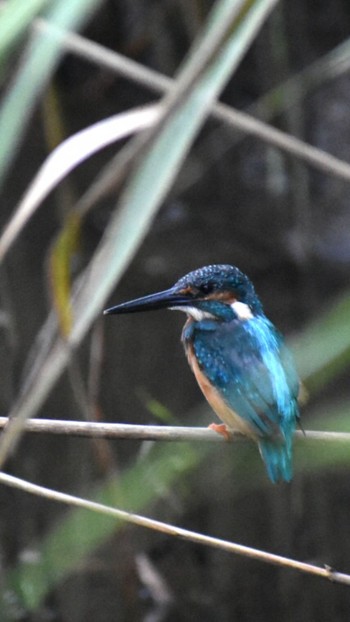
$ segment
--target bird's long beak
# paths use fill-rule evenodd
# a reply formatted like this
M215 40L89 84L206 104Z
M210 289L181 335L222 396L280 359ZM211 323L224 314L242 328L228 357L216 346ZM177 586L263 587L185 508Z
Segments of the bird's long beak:
M187 294L182 293L178 290L174 288L171 288L167 290L130 301L122 303L116 306L104 310L104 314L122 314L153 310L178 307L184 307L193 304L191 297Z

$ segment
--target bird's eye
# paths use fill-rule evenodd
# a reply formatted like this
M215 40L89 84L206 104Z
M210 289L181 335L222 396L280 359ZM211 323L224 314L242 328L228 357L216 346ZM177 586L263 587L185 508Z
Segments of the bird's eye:
M209 284L203 284L200 289L201 291L201 293L206 294L206 295L211 293L213 290L213 285L208 283Z

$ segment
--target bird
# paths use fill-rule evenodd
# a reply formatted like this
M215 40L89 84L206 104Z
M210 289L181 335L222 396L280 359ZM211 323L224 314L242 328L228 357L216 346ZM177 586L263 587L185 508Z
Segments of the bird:
M237 267L224 264L214 264L197 269L182 277L169 289L119 304L105 310L103 314L122 314L161 309L179 310L187 313L187 319L182 331L182 340L189 364L206 399L222 423L209 426L226 437L236 430L256 442L267 471L267 475L272 482L291 481L293 474L293 437L299 418L298 398L300 383L292 357L282 335L265 315L262 304L250 279Z

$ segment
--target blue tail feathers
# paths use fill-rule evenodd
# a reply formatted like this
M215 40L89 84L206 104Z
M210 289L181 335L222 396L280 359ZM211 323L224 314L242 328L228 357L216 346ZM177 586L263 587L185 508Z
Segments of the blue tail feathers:
M266 467L269 478L273 483L277 483L279 480L290 482L293 476L292 455L292 441L282 442L275 439L264 439L259 441L259 450Z

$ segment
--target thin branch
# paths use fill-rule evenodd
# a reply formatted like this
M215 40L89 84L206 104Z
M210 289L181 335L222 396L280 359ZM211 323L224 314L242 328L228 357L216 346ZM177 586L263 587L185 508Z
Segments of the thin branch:
M164 534L207 546L281 567L292 569L304 573L312 575L338 583L350 585L350 575L338 572L328 566L320 567L253 548L195 532L159 521L102 504L40 486L2 472L0 472L0 482L11 487L22 490L27 493L43 497L54 501L96 512L142 527L158 531Z
M350 164L318 148L314 147L267 124L246 113L242 112L223 104L217 103L212 107L212 116L235 129L254 136L282 150L299 158L318 169L343 179L350 181ZM38 19L35 23L36 28L50 36L56 37L66 49L86 58L93 63L106 67L146 87L161 93L167 92L173 88L175 81L155 71L145 67L115 52L109 50L98 44L85 39L79 35L58 29L44 20Z
M31 433L40 433L86 437L131 440L167 441L176 442L180 441L235 442L248 439L238 432L232 432L228 439L208 428L202 427L176 426L136 425L132 424L58 420L46 419L28 419L24 427L25 431ZM298 441L350 442L350 433L344 432L312 431L296 431L295 436ZM4 428L9 420L7 417L0 417L0 429Z

